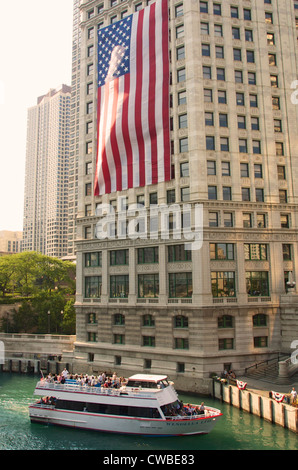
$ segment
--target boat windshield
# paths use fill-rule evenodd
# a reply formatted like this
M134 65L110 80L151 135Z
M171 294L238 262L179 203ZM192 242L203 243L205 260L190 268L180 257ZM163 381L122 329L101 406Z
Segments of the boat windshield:
M158 382L149 381L141 380L135 380L129 379L127 385L126 383L126 387L143 388L148 388L161 389L167 387L169 384L167 380L166 379L158 381Z

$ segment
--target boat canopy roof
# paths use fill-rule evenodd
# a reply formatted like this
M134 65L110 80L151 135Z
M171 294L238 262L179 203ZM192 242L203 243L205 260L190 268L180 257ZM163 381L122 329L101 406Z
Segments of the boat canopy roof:
M165 375L159 375L141 374L136 374L132 376L130 376L128 380L129 380L139 381L146 382L144 381L157 383L163 380L167 380L167 376Z

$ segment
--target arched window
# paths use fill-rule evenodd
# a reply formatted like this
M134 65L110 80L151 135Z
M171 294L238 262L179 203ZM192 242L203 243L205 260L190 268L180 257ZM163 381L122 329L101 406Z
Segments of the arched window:
M267 326L267 315L263 314L257 314L253 316L253 325L254 327L263 326Z
M174 317L174 328L188 328L188 318L186 316L178 315Z
M218 328L233 328L233 317L229 315L224 315L218 318Z

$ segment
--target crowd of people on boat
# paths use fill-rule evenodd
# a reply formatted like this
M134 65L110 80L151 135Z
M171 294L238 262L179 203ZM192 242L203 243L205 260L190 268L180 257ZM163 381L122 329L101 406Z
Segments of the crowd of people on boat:
M171 418L188 416L189 417L194 416L201 415L205 413L205 406L203 401L200 406L190 404L190 403L184 405L182 401L178 400L177 402L162 407L164 413L166 417L171 417Z
M75 384L83 386L97 387L110 388L115 388L117 389L126 384L127 380L123 377L118 377L115 371L112 376L108 376L106 372L101 373L98 376L85 374L70 374L66 368L59 374L55 374L53 375L50 373L43 379L47 382L61 384Z

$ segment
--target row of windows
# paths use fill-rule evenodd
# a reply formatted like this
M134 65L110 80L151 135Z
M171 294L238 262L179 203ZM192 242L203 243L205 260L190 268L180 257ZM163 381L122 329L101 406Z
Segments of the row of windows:
M209 243L210 255L210 259L214 260L218 259L223 260L235 260L235 243ZM244 243L244 256L245 260L268 260L269 246L268 244L251 243ZM183 262L192 260L192 250L186 250L184 245L173 245L168 247L168 262ZM139 248L137 251L137 264L152 264L159 263L159 250L157 246L153 247ZM112 266L129 264L129 250L126 249L111 251L110 254L110 265ZM102 252L95 252L91 253L85 253L85 267L97 267L102 266ZM287 261L292 259L293 248L293 244L282 244L283 260Z
M190 347L188 338L173 338L173 349L184 350L188 350ZM218 349L221 350L230 349L234 349L234 338L218 338ZM253 343L256 348L268 346L268 336L253 336ZM144 334L141 338L141 345L145 347L156 347L156 340L155 336L144 336ZM125 345L125 334L113 334L113 344L121 345ZM97 333L89 333L87 338L88 342L97 342ZM121 364L121 357L120 359L120 363L118 358L117 366Z
M218 350L234 349L234 338L218 338ZM188 338L174 338L173 348L178 349L189 350L189 342ZM268 336L254 336L253 339L253 343L255 348L268 347ZM156 341L154 336L142 336L142 346L147 347L156 347ZM113 337L113 344L124 345L125 343L125 334L115 334ZM88 342L97 342L97 335L93 333L88 333ZM117 355L117 365L121 365L121 356L120 359ZM150 368L151 364L146 363L145 368ZM184 370L178 370L181 372ZM94 361L94 355L93 358Z
M236 271L211 271L211 288L213 298L224 297L236 297ZM168 290L169 298L191 298L193 290L192 276L192 272L181 272L177 273L168 273ZM245 271L246 287L246 292L249 297L255 297L260 296L267 297L270 295L269 288L269 271ZM159 294L159 274L156 273L152 274L142 274L137 276L138 286L138 298L158 298ZM129 275L113 275L109 277L110 285L110 298L128 298L129 292ZM100 298L102 289L102 276L87 276L85 279L85 298ZM264 248L258 252L247 251L246 256L266 256ZM284 277L285 289L289 276L289 272L285 270Z
M230 315L224 315L217 318L217 324L219 329L226 328L234 328L234 317ZM176 315L172 321L173 328L178 328L189 329L189 320L187 316L181 315ZM268 316L265 314L257 314L252 317L252 322L254 327L262 327L267 326L268 322ZM142 316L142 327L155 327L155 318L152 314L147 314ZM125 314L113 314L113 325L120 326L125 326ZM97 317L96 313L89 313L87 317L87 324L97 324Z

